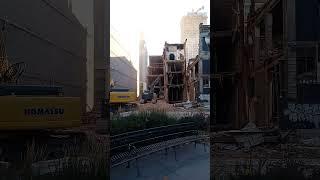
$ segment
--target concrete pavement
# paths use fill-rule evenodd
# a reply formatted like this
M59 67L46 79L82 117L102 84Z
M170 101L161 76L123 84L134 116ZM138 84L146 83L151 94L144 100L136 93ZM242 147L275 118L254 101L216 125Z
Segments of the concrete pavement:
M111 180L195 180L193 179L202 180L210 180L210 168L209 161L210 163L209 148L208 144L204 149L203 144L197 144L196 149L193 143L187 145L177 148L176 152L176 156L177 162L175 159L175 154L173 149L168 150L168 155L166 156L164 151L158 152L149 156L139 159L138 162L133 161L130 165L130 168L126 168L127 164L122 165L111 169Z
M210 159L209 152L209 147L210 146L206 145L205 149L203 144L197 144L195 149L194 142L180 147L177 147L176 152L176 161L175 158L175 154L173 149L168 150L167 156L165 155L165 151L161 151L148 156L144 157L140 159L136 162L134 161L130 163L130 168L126 168L127 164L122 165L111 169L111 180L195 180L209 180L210 176L209 159Z

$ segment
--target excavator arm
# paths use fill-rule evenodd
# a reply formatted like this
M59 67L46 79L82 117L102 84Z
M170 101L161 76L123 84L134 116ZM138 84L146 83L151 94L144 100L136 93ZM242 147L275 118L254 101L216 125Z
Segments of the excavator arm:
M24 63L22 62L17 63L10 65L8 58L8 57L5 44L5 25L0 31L0 83L16 83L24 71Z

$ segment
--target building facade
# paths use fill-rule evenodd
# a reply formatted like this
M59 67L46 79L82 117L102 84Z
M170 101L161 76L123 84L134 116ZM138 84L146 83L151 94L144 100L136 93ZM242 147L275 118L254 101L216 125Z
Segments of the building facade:
M87 78L86 88L87 102L87 110L89 111L93 110L97 112L101 110L104 106L104 101L106 98L106 94L105 83L109 81L107 75L105 74L109 74L106 64L110 64L107 59L109 52L109 43L107 43L108 36L109 32L109 28L107 25L107 19L110 13L107 13L108 7L108 3L102 0L89 1L85 0L60 0L59 3L64 1L69 3L70 9L71 7L73 13L82 25L86 28L87 34L86 38L87 42L86 44L87 72L86 74Z
M137 92L137 70L133 67L132 63L125 57L123 56L121 57L110 57L110 78L113 82L114 84L114 88L125 89L129 89L129 91L133 92Z
M86 48L87 48L86 52L87 64L86 63L87 69L87 76L86 95L87 111L89 111L93 108L94 104L94 25L93 18L94 14L93 9L93 1L79 0L71 0L73 1L69 4L72 6L72 10L74 14L82 25L86 28L87 34L87 44Z
M214 47L216 60L214 62L215 69L214 77L215 83L220 86L214 86L217 112L214 121L217 125L230 124L229 128L240 128L249 122L254 123L259 127L304 128L320 128L320 124L318 115L319 111L320 98L317 92L319 88L319 31L319 0L306 1L300 0L287 1L283 0L266 0L244 1L229 1L223 5L222 1L216 0L214 4L214 27ZM237 9L239 13L232 10Z
M189 59L195 58L198 54L199 44L199 26L201 23L206 24L207 22L207 17L206 13L195 12L191 12L184 16L182 17L180 27L181 25L181 43L184 43L187 38L186 47L186 57L188 63Z
M210 25L206 25L200 24L199 27L199 53L198 58L200 59L199 62L199 86L200 86L199 90L200 95L200 99L204 99L208 101L210 100L210 84L211 86L210 79Z
M177 103L182 102L187 100L187 92L186 69L186 62L185 55L186 53L185 48L186 44L168 44L166 41L164 48L163 54L164 72L164 92L165 100L169 103Z
M190 59L188 64L187 71L188 93L188 100L193 101L209 102L210 100L210 87L211 83L210 78L210 25L206 25L200 24L199 27L199 44L198 55L194 58Z
M132 64L130 60L130 54L127 49L123 45L121 37L117 31L113 26L111 26L110 39L110 79L114 84L114 88L123 88L131 90L129 91L137 92L137 71Z
M316 0L305 1L301 0L283 1L285 0L278 0L276 1L266 1L264 6L257 11L256 15L248 25L248 37L252 37L254 46L250 49L249 58L253 59L251 74L250 85L252 89L250 96L250 102L254 102L251 107L249 116L252 122L255 122L259 126L279 126L282 128L297 128L301 129L310 128L320 128L320 122L318 116L320 104L320 97L318 92L320 83L319 74L319 44L320 30L319 15L320 2Z

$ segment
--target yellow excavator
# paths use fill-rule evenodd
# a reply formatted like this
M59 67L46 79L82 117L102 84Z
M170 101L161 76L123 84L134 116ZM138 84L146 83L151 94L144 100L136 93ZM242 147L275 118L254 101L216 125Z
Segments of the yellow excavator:
M21 155L25 150L28 144L32 141L39 145L46 146L49 153L48 158L60 158L63 145L68 145L68 143L75 143L75 139L81 140L86 134L74 129L80 127L81 116L80 97L63 97L63 87L51 86L17 84L19 78L23 72L23 63L10 64L6 49L3 29L0 30L0 161L12 161L16 158L21 158Z
M136 92L133 92L126 88L115 88L115 82L112 80L110 80L110 112L115 113L116 113L135 110L136 107L137 109L137 96Z

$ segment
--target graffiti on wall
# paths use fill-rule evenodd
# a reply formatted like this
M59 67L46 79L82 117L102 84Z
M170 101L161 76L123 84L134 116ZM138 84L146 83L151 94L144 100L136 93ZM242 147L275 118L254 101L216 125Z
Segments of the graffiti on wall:
M309 129L314 128L320 128L320 104L290 104L289 102L288 106L289 114L289 128Z

